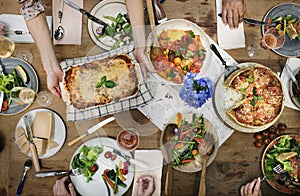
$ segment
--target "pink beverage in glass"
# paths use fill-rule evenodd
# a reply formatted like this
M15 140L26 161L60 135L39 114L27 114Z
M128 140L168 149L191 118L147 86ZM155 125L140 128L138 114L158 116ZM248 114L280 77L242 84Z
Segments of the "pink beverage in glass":
M273 49L277 49L283 46L285 40L285 36L283 31L279 29L275 28L270 28L270 29L266 31L261 41L261 45L262 47L268 49L266 48Z

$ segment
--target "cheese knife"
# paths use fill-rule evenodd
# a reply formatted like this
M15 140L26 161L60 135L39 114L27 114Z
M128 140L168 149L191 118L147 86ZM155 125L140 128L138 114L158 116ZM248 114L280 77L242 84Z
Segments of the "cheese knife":
M100 128L114 120L116 119L114 117L110 117L102 121L90 128L83 134L69 142L68 145L69 146L71 146L80 140L89 135L93 133L99 129Z
M129 156L118 150L114 148L113 149L113 153L114 153L122 157L126 160L130 162L143 168L148 168L149 166L141 161L140 161Z
M30 150L32 157L34 167L36 172L39 172L40 170L40 166L37 151L36 147L33 141L33 136L31 128L30 120L28 115L25 115L23 118L25 126L25 128L24 132L25 136L29 143Z

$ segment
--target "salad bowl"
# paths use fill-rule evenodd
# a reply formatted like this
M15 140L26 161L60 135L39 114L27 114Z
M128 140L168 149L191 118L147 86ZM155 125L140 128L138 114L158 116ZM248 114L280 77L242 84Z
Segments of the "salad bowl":
M170 120L168 124L162 134L161 133L160 144L162 149L162 153L164 158L167 163L171 163L173 168L181 172L185 172L189 173L201 171L203 158L210 148L213 146L214 148L213 152L208 156L206 167L210 165L213 161L217 154L219 145L219 141L218 136L213 124L210 121L200 114L182 114L181 119L178 119L178 116ZM174 135L167 143L165 139L166 132L170 127L174 127ZM205 134L201 136L195 136L194 133L199 131L202 123L204 129ZM176 125L180 128L177 129L173 126L168 126L169 125ZM183 134L183 132L189 132L191 130L189 134ZM181 137L182 133L185 137ZM194 126L198 127L195 130ZM177 132L177 130L182 130Z
M296 167L299 166L299 162L300 140L300 136L296 134L285 134L278 137L271 141L264 151L262 158L261 165L262 172L264 176L268 176L266 180L269 184L273 188L278 191L285 194L300 194L300 185L299 181L300 177L298 176ZM272 168L280 163L283 168L283 172L279 174L272 172Z

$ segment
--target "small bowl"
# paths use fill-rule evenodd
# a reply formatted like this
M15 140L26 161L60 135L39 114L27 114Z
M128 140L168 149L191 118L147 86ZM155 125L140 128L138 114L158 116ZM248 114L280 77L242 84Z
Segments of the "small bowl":
M127 129L120 131L117 136L117 142L120 148L130 151L133 151L138 147L139 143L139 135L136 130L130 129Z
M300 99L297 98L294 94L293 87L293 83L291 79L289 82L289 90L290 96L294 104L299 108L300 108ZM294 73L295 76L299 74L300 74L300 68L299 68L295 70Z

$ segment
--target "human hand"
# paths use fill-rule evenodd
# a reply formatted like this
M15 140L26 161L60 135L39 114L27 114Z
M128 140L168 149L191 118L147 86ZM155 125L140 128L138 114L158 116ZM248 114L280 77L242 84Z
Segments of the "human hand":
M65 182L68 178L68 176L66 176L59 180L56 180L56 181L53 187L53 195L56 196L76 196L76 192L74 187L72 183L69 183L68 186L69 191L67 190L65 186Z
M51 72L48 72L47 75L47 86L50 92L54 95L59 98L61 98L61 90L59 84L59 83L62 79L63 75L63 73L61 69L57 67L56 69Z
M260 187L261 183L261 179L259 178L255 179L253 181L246 184L241 187L240 192L241 196L262 196L262 193Z
M0 36L4 36L5 35L6 25L2 22L0 22Z
M137 196L151 196L155 189L154 182L154 178L152 176L148 175L143 175L145 176L142 176L138 179Z
M151 63L145 53L145 48L136 48L134 51L134 55L138 62L140 63L143 75L145 78L147 75L147 71L149 71L151 73L157 72L156 71L151 65Z
M230 29L237 28L238 28L239 23L243 21L244 15L246 12L246 5L244 2L244 0L222 0L222 19L224 24L226 25L228 24L230 28Z

